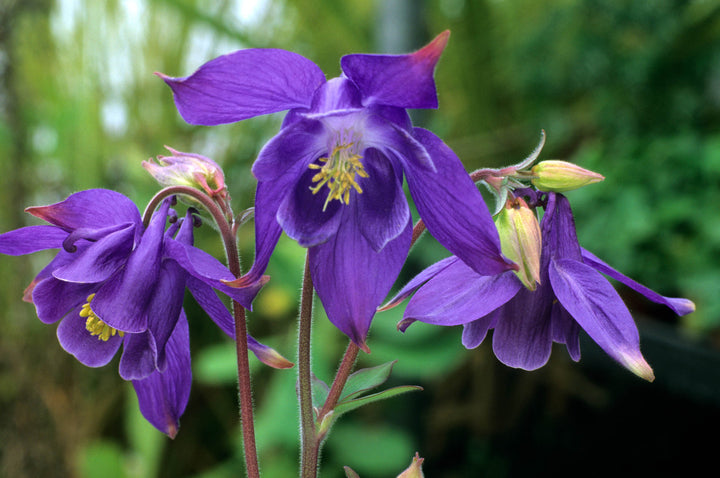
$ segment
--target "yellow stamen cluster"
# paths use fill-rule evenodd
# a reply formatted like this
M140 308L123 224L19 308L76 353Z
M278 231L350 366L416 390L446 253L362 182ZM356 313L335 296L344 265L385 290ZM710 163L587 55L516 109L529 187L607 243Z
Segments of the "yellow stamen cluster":
M365 178L369 177L361 162L362 156L351 151L354 143L336 146L328 157L323 157L318 160L323 164L310 163L309 168L320 170L312 179L312 182L317 184L309 189L315 194L324 186L328 186L329 192L323 207L323 212L330 201L336 199L345 204L349 204L351 190L355 189L358 193L363 193L362 189L356 181L356 175Z
M95 295L94 293L87 297L87 302L83 305L79 315L87 318L86 323L86 330L93 336L97 336L99 340L106 342L111 336L115 336L117 334L122 337L125 333L109 326L99 319L91 309L90 304Z

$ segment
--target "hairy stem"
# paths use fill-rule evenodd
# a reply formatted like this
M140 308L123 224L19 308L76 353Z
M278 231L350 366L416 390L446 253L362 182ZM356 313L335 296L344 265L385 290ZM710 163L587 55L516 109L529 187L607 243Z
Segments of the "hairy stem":
M359 350L358 346L351 341L346 350L335 377L325 402L322 409L318 415L318 421L328 413L335 408L339 400L348 378L354 366Z
M250 478L259 478L259 471L254 426L253 402L247 343L247 327L245 309L241 304L233 300L232 305L235 328L236 347L241 426L247 475ZM180 194L189 196L200 202L213 217L219 229L224 245L229 270L236 277L240 277L242 273L236 241L235 230L227 220L228 214L211 198L201 191L190 187L182 186L174 186L163 189L152 198L145 210L143 217L143 223L147 226L154 211L163 199L173 195Z
M309 266L309 259L306 257L301 299L298 338L298 389L300 408L301 440L301 478L313 478L317 477L318 457L316 443L316 432L312 398L311 369L311 342L313 287Z

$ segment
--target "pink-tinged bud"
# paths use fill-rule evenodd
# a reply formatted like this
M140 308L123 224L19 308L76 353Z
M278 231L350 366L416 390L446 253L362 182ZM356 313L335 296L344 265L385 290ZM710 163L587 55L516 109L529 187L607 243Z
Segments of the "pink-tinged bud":
M424 458L421 458L417 452L413 458L412 462L409 467L396 477L398 478L424 478L424 474L421 468Z
M270 347L259 344L251 348L258 359L265 364L276 369L283 369L292 368L295 364L288 360L274 349Z
M151 158L147 161L143 161L142 165L163 187L176 186L187 186L204 191L208 195L216 199L228 200L228 196L222 169L213 160L197 154L181 152L167 146L165 147L173 154L169 156L158 155L155 163Z
M542 161L531 168L531 172L533 176L532 183L539 190L551 192L564 192L580 188L581 187L604 180L604 176L589 170L580 167L574 164L558 160Z
M542 244L540 227L534 211L528 207L527 203L522 198L510 198L496 217L495 222L500 238L503 255L518 264L519 268L515 273L526 288L534 291L540 281L540 257Z

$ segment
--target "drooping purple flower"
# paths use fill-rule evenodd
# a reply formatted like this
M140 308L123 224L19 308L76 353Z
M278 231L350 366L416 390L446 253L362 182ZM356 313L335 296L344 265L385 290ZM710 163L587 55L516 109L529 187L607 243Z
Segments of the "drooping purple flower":
M581 247L578 242L572 212L568 201L562 194L548 193L541 225L542 239L540 283L534 292L524 288L515 274L508 272L493 276L481 276L456 257L449 257L426 269L408 283L385 308L395 305L416 291L404 313L404 318L398 326L403 331L415 321L447 326L464 325L462 341L466 348L476 348L486 337L488 330L493 329L493 350L498 359L508 366L530 370L538 368L547 363L553 342L565 344L572 360L580 360L579 333L581 328L611 357L642 378L653 381L654 373L641 354L638 330L625 304L603 274L619 281L653 301L667 306L680 316L694 311L695 305L688 299L664 297L620 273Z
M124 380L132 380L139 397L142 414L157 428L172 437L177 431L179 418L187 404L191 381L189 341L186 320L182 305L186 286L222 329L232 336L232 321L213 289L221 290L247 307L263 283L251 284L244 289L227 287L222 281L233 280L232 274L213 257L192 246L192 220L190 216L175 222L166 230L167 217L176 218L167 199L155 213L147 227L143 226L138 210L128 198L114 191L95 189L73 194L64 201L48 206L27 208L28 212L47 221L50 225L29 226L0 235L0 254L21 255L47 249L59 249L57 255L35 278L25 292L25 300L34 303L39 319L46 323L60 322L57 332L60 345L85 365L95 367L106 365L123 345L118 372ZM282 366L284 359L275 352L250 338L249 346L261 360L274 366Z
M393 284L407 255L411 238L411 213L402 187L404 175L415 204L430 233L480 274L496 274L515 266L501 256L500 242L483 199L455 154L438 137L426 130L413 127L406 109L438 107L433 73L450 33L445 31L418 52L404 55L351 54L341 58L342 76L327 81L317 65L296 53L274 49L247 49L216 58L185 79L161 76L172 89L179 112L188 123L210 125L240 121L249 117L288 110L280 132L265 145L251 169L258 181L255 206L256 254L252 270L234 285L255 281L262 275L282 231L308 249L313 282L330 320L359 346L367 350L365 340L375 310Z

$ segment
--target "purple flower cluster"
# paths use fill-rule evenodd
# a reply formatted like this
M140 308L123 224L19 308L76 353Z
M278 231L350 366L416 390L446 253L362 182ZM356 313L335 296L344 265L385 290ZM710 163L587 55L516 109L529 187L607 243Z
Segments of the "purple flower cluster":
M509 366L529 370L537 369L548 361L553 342L564 344L573 360L580 360L579 333L581 328L611 357L642 378L653 380L654 374L640 352L638 330L627 308L604 274L622 283L653 301L665 305L681 316L694 311L695 305L687 299L664 297L620 273L580 246L577 239L573 215L567 198L561 194L526 191L534 197L532 203L545 205L541 225L542 242L539 285L533 292L524 286L513 272L487 276L479 275L457 257L452 256L424 270L408 283L386 307L395 305L414 293L405 310L403 319L398 326L403 331L415 321L447 326L464 325L462 341L466 348L473 348L481 344L490 329L494 329L492 340L494 353L501 362Z
M263 283L258 282L243 288L232 288L222 283L235 277L216 259L193 246L193 218L190 210L185 218L178 219L170 207L171 199L164 200L145 228L136 206L122 194L110 190L96 189L76 193L57 204L28 208L27 212L46 221L50 225L29 226L0 235L0 254L23 255L47 249L59 249L58 253L25 290L24 300L34 304L40 321L50 324L60 321L57 332L60 345L86 366L99 367L108 364L122 346L119 370L121 377L133 383L143 415L157 428L172 437L177 433L179 416L183 413L189 397L191 378L188 326L183 307L184 292L186 288L223 331L234 338L233 318L214 291L218 289L247 307ZM249 337L247 346L263 361L274 367L282 367L288 364L278 353ZM172 223L166 228L169 217Z
M26 288L24 300L33 303L42 323L58 323L57 334L61 346L88 367L106 366L121 348L119 376L133 383L143 415L157 428L173 438L189 397L191 378L188 321L182 306L186 288L222 330L234 339L234 321L216 290L248 308L265 281L264 274L282 231L307 249L312 282L330 321L364 351L371 321L399 275L411 245L413 232L411 210L403 188L404 180L424 226L453 256L427 268L405 286L387 307L393 306L412 295L399 328L403 330L415 321L444 326L464 325L463 345L476 348L493 328L493 349L501 363L531 371L547 363L553 342L564 344L574 361L580 358L579 333L582 329L614 359L641 377L653 380L653 372L640 352L638 331L628 310L603 273L682 315L695 310L690 300L663 297L616 271L579 245L568 200L557 192L601 180L601 176L556 160L525 172L540 151L513 169L487 170L486 182L507 197L524 178L557 191L517 190L535 208L544 208L541 225L522 199L507 203L523 210L506 213L503 242L475 183L451 149L430 131L413 126L407 109L438 108L433 72L450 36L446 30L417 52L403 55L352 54L341 58L342 76L327 80L317 65L296 53L275 49L246 49L213 59L184 79L160 75L172 90L178 110L188 123L210 125L235 122L260 115L288 111L279 132L265 144L251 170L257 181L255 200L255 258L252 268L239 279L213 257L193 246L193 209L179 219L166 198L145 225L134 203L120 193L99 189L79 192L54 205L27 208L27 212L50 224L20 228L0 235L0 254L22 255L53 248L59 252ZM206 157L170 150L172 155L144 165L162 185L195 188L213 198L227 217L232 218L224 175L218 165ZM292 365L275 351L248 337L248 346L262 362L280 369ZM504 172L518 176L509 182Z
M410 209L402 187L404 176L415 204L430 234L479 274L496 274L516 266L502 256L500 242L485 203L457 156L436 135L424 129L413 127L406 109L438 107L433 72L450 35L446 31L415 53L403 55L352 54L341 58L342 76L327 81L321 70L308 59L289 51L269 49L246 49L211 60L187 78L162 77L173 91L178 110L188 123L207 125L235 122L255 116L288 110L280 132L264 146L251 170L258 181L255 205L256 255L253 267L236 285L243 285L257 280L263 273L282 231L309 250L309 263L314 285L331 322L365 351L367 333L376 310L396 280L410 247L412 227Z

